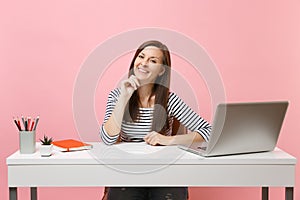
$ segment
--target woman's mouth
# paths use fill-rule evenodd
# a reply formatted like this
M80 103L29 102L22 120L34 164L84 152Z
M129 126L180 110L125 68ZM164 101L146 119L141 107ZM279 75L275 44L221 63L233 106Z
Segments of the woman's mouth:
M138 67L138 71L145 74L150 73L148 71L141 67Z

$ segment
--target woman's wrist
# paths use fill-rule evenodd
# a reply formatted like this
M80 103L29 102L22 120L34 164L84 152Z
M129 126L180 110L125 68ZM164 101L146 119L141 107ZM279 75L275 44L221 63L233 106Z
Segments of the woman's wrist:
M186 134L170 136L166 136L169 138L168 141L169 144L167 145L175 145L186 144L190 144L194 142L200 142L204 141L203 137L197 132L191 132L187 134Z
M121 93L119 97L119 100L117 101L121 102L126 105L130 98L131 98L132 94L127 94L129 93L123 92L121 90Z
M166 136L166 145L169 145L167 146L172 145L177 145L176 140L176 136Z

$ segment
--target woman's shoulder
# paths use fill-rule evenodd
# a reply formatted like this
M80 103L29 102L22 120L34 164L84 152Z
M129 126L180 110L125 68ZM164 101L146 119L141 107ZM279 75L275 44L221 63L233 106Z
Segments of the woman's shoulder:
M168 104L172 104L170 105L177 104L179 102L183 101L182 100L175 92L171 91L169 93Z
M175 93L176 92L171 91L169 93L169 101L173 99L181 98Z
M119 98L121 92L120 88L116 88L112 90L111 90L108 96L108 98L117 99Z

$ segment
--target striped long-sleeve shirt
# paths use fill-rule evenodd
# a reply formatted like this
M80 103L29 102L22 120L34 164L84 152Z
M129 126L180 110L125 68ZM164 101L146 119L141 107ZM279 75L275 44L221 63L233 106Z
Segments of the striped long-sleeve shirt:
M122 122L120 134L114 136L110 136L106 131L104 127L105 122L108 120L112 113L120 95L120 89L118 88L111 91L108 97L104 119L104 121L101 127L100 134L102 141L106 144L113 144L117 141L120 135L121 141L129 142L134 141L143 141L144 136L151 132L152 126L153 108L139 108L139 113L137 122L128 122L123 120ZM171 135L172 131L172 125L174 117L183 125L190 131L197 132L208 142L210 134L211 129L211 125L205 120L196 113L181 99L174 93L170 92L167 105L167 112L169 119L170 129L168 130L166 135Z

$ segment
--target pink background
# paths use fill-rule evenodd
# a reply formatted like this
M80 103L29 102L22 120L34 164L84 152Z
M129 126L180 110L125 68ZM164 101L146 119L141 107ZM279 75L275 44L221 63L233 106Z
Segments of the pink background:
M279 147L298 158L300 157L299 143L300 93L299 89L300 59L300 2L296 0L264 0L242 1L238 0L218 1L194 1L154 0L145 2L141 1L82 1L76 0L54 1L13 1L1 1L0 12L0 78L1 84L0 131L0 199L8 199L6 157L18 149L18 136L16 128L12 122L12 117L22 115L41 116L37 137L42 137L45 133L57 139L70 138L79 138L73 119L72 104L73 87L81 65L95 47L116 34L143 27L154 27L173 30L188 36L204 47L217 66L223 80L227 101L289 100L290 104L278 143ZM191 199L258 199L260 195L260 188L190 188ZM58 199L100 199L102 188L39 188L38 196L43 200ZM97 117L101 121L107 96L97 95ZM271 188L270 195L272 199L283 199L283 188ZM190 66L179 59L174 58L173 66L179 70ZM28 199L29 192L28 188L20 188L19 199ZM295 199L299 198L299 168L297 165ZM129 60L121 58L114 63L128 67ZM203 108L202 114L210 120L210 108ZM203 89L204 103L209 101L207 90ZM197 84L190 73L191 84ZM106 86L110 87L115 83L111 83ZM103 88L107 91L112 88Z

